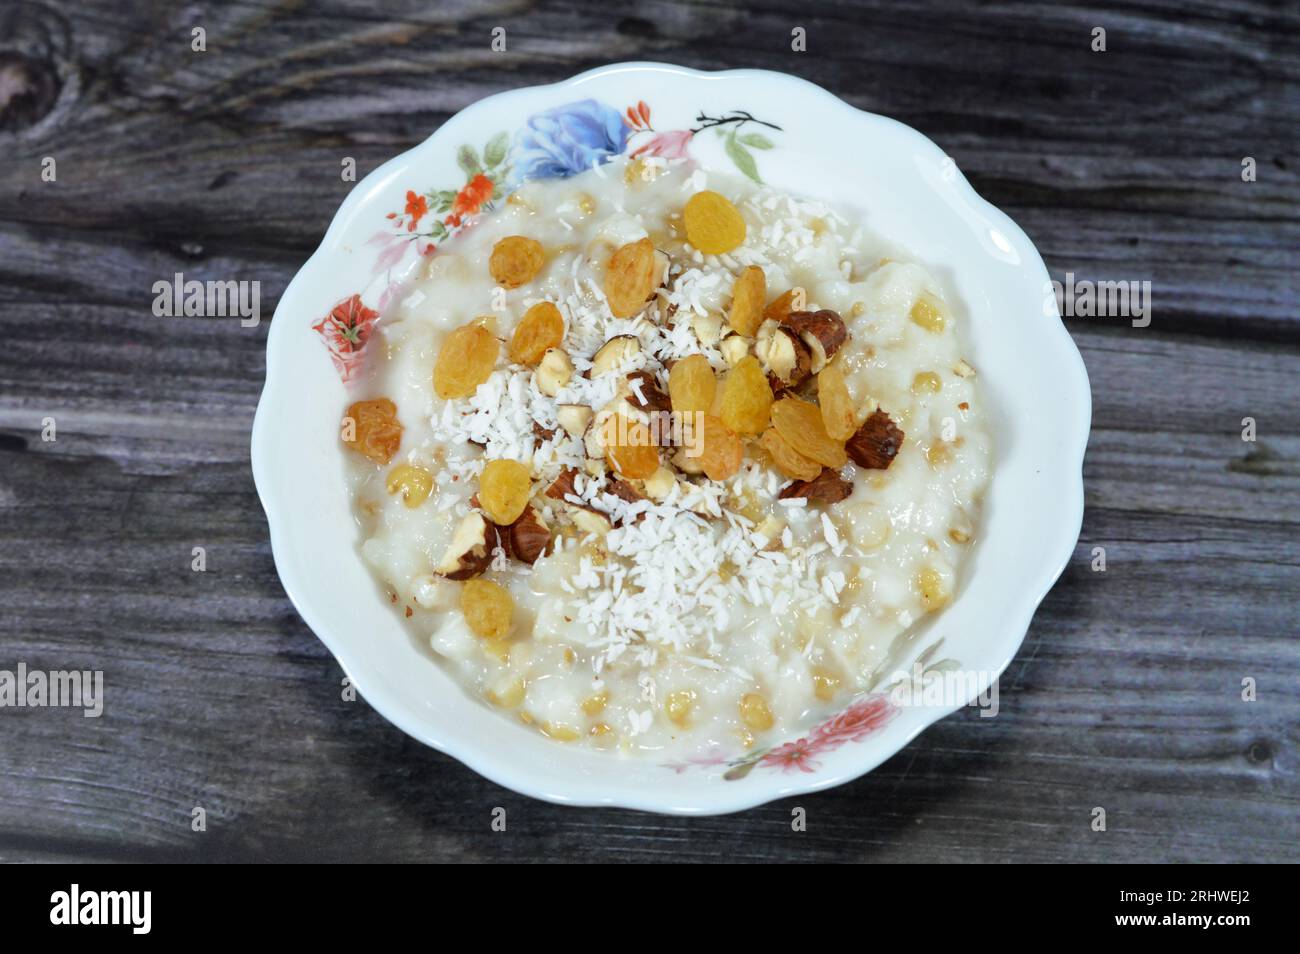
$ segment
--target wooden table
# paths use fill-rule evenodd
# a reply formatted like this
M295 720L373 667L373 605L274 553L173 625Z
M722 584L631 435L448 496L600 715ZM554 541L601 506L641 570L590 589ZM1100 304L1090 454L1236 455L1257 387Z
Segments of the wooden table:
M110 691L102 719L67 709L0 709L0 859L781 860L974 861L1299 860L1300 657L1295 616L1300 588L1300 340L1298 333L1300 54L1298 10L1261 2L1068 5L823 4L814 8L664 0L621 18L608 3L230 2L205 5L100 1L7 4L0 12L0 632L0 668L103 668ZM341 157L354 156L360 176L423 138L458 109L498 90L557 80L605 61L642 58L706 68L757 66L803 75L862 108L896 117L936 139L980 192L1025 227L1056 276L1153 282L1153 322L1144 329L1112 317L1068 321L1093 380L1094 427L1086 463L1087 513L1075 559L1044 603L1002 686L1000 717L982 721L971 710L942 721L870 776L838 789L727 817L680 820L630 812L559 809L501 789L400 733L361 702L340 701L340 668L293 611L278 582L248 464L248 434L264 371L265 332L228 320L155 318L151 285L182 271L187 278L261 281L265 314L317 242L351 184L339 181ZM493 807L508 808L509 832L490 832ZM807 808L807 832L791 832L791 806ZM208 572L191 572L192 547L206 547ZM793 27L807 29L807 53L790 52ZM507 53L489 49L495 26L506 27ZM1107 809L1107 832L1091 831L1093 807ZM190 830L194 806L207 810L207 831ZM194 26L205 28L207 52L191 51ZM1090 569L1096 546L1106 548L1106 572ZM1106 29L1106 52L1092 51L1094 27ZM56 181L41 180L45 156L56 159ZM1242 441L1244 417L1256 420L1257 440ZM1242 701L1244 678L1257 684L1257 702ZM42 440L43 419L56 420L56 441ZM1255 181L1243 181L1243 158L1254 158Z

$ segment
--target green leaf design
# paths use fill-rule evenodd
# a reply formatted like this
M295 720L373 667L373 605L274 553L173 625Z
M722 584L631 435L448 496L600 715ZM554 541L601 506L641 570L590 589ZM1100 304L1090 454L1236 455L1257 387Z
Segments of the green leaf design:
M758 133L749 133L738 137L739 142L749 147L766 150L774 147L774 144L764 136Z
M472 178L483 170L475 149L468 145L462 145L459 149L457 155L457 162L468 178Z
M726 138L725 149L727 154L740 171L757 184L763 184L758 172L755 160L749 152L738 140L734 131Z
M484 162L490 169L500 165L506 156L509 140L507 133L501 132L489 140L484 149Z
M729 770L723 774L722 778L727 781L735 781L745 778L759 763L767 750L765 749L733 764Z

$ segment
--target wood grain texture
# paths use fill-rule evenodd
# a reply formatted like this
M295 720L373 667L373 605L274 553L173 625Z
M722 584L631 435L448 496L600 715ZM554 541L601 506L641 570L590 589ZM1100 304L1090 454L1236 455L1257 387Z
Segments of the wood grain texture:
M0 9L0 651L0 668L102 668L112 692L101 720L70 710L0 710L0 860L456 860L1201 861L1300 860L1300 660L1295 615L1300 589L1300 176L1300 18L1294 5L1250 1L1069 4L826 3L806 6L650 0L628 15L600 2L231 2L199 8L151 0L129 3L10 2ZM151 283L171 277L261 280L266 315L347 192L338 163L352 155L362 176L480 97L620 59L658 59L704 68L756 66L797 73L862 108L896 117L936 139L980 192L1023 225L1057 276L1152 281L1155 320L1143 330L1113 318L1069 321L1093 380L1095 425L1085 466L1087 514L1076 558L1042 606L1002 685L1000 716L984 721L968 710L940 722L867 779L729 817L682 820L621 811L563 810L502 790L391 727L364 704L340 701L341 670L295 614L276 577L248 463L248 432L263 376L266 324L153 317ZM509 833L489 832L492 807L508 809ZM792 27L808 29L808 54L789 52ZM208 573L188 569L193 545L208 548ZM207 29L208 53L190 52L190 27ZM508 53L489 51L492 27L507 28ZM789 830L794 804L808 809L808 832ZM1092 807L1107 808L1108 832L1089 831ZM190 832L193 806L208 810L208 832ZM1092 547L1107 547L1108 571L1090 571ZM58 160L58 182L40 181L43 156ZM1259 702L1241 702L1242 678L1258 680ZM1088 49L1094 26L1107 29L1107 53ZM1239 439L1244 416L1258 420L1258 442ZM57 418L58 441L40 440L43 417ZM1241 181L1244 156L1257 160L1258 181Z

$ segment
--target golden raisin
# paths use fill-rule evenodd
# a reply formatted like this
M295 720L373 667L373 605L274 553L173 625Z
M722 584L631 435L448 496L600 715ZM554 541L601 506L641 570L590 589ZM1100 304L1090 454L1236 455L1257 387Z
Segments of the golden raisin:
M942 607L950 600L950 595L944 583L942 576L933 568L925 567L918 572L915 581L915 586L926 609L932 611Z
M669 394L673 411L679 414L698 412L707 413L712 407L716 392L716 377L707 359L701 354L694 354L675 362L670 371L668 381Z
M560 346L564 335L564 320L558 308L553 302L541 301L527 309L514 331L509 347L510 359L515 362L531 366L539 362L547 350Z
M455 329L447 336L437 356L433 374L434 390L438 397L445 399L469 397L491 376L499 353L499 343L494 335L480 323L473 322Z
M522 236L506 236L495 244L489 260L489 270L492 277L498 284L509 289L516 288L532 280L541 270L545 263L545 255L542 245L535 240Z
M843 442L831 438L826 431L820 409L815 405L791 396L786 396L771 406L772 423L778 432L796 452L827 467L839 469L848 462Z
M387 464L401 444L402 426L396 419L396 405L386 397L354 403L347 409L343 431L343 440L352 449L378 464ZM347 426L349 420L352 426Z
M750 729L754 731L766 731L774 725L774 718L768 703L760 693L747 693L741 699L739 707L742 722Z
M492 460L486 464L480 476L478 496L480 506L486 516L499 527L511 524L522 515L531 494L531 479L528 469L515 460Z
M758 359L752 355L747 355L732 368L723 382L720 416L726 426L740 435L754 435L762 433L768 426L773 397L767 378Z
M732 301L729 316L729 324L737 333L751 337L755 335L763 319L764 303L766 299L766 278L762 268L757 266L748 266L737 278L734 284Z
M800 287L795 287L780 295L766 306L763 313L763 319L781 322L792 313L803 309L806 304L806 292Z
M428 498L433 486L433 476L429 471L419 467L404 464L396 467L389 473L386 482L386 488L389 494L401 493L404 505L413 509L419 506Z
M718 193L706 190L696 193L687 201L682 214L688 240L693 247L706 254L722 254L732 251L744 242L746 235L746 224L740 213L730 201Z
M826 432L833 440L846 441L857 430L856 417L852 401L842 369L838 364L827 364L817 376L818 399Z
M841 678L834 672L823 667L815 667L812 671L812 678L815 697L823 701L829 701L834 697L842 682Z
M703 415L699 461L707 477L712 480L723 481L733 476L739 471L743 458L743 449L739 437L718 418L710 415Z
M794 450L790 445L777 431L774 427L768 427L760 440L760 445L766 450L777 470L787 477L798 481L812 481L821 473L822 465L805 457Z
M606 419L602 427L602 435L607 457L611 466L622 476L631 479L645 479L654 474L659 468L659 455L648 427L622 414L613 414Z
M696 694L694 690L687 689L673 692L667 695L664 705L666 715L675 724L682 727L686 727L695 704Z
M513 615L513 601L508 591L498 583L483 579L471 579L464 583L461 594L460 606L467 625L474 634L485 639L500 639L510 631Z
M607 265L603 287L611 313L616 317L631 317L642 310L655 287L656 271L655 250L653 242L647 237L624 245L613 253Z
M919 395L925 393L938 393L942 388L942 381L935 372L918 372L914 377L911 386L912 393Z
M927 293L923 293L917 300L911 309L910 316L911 320L919 326L932 333L941 333L944 329L946 322L946 308L942 302Z

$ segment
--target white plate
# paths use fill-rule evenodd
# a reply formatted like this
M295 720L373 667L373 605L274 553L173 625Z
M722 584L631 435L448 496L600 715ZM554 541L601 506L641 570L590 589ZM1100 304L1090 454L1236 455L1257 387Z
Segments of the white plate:
M897 708L873 695L789 743L806 755L797 765L782 757L794 749L765 749L733 763L676 766L594 752L553 742L473 699L417 647L363 563L344 481L338 423L351 397L340 376L353 370L356 358L315 328L327 316L368 320L391 286L416 263L422 241L407 241L450 213L428 210L409 231L408 194L461 193L461 207L475 205L471 172L508 146L504 165L537 169L538 141L560 159L555 173L650 141L636 104L645 102L655 131L681 131L743 111L778 127L733 123L767 138L747 150L763 180L780 189L825 199L859 213L866 227L908 249L951 292L971 363L977 368L994 438L994 469L979 534L953 604L912 632L897 656L902 669L923 652L990 679L1004 670L1021 644L1035 609L1064 567L1078 538L1083 506L1081 467L1092 407L1084 364L1056 312L1042 258L1019 227L977 195L938 146L908 126L857 110L808 82L767 71L700 72L663 64L631 63L596 69L564 83L495 95L460 112L423 143L388 162L357 184L336 215L320 247L286 288L268 336L267 379L252 432L252 463L257 488L268 516L276 567L292 601L371 706L403 730L508 788L545 800L578 805L611 805L687 815L726 812L842 783L871 770L956 706ZM708 129L690 137L687 148L702 165L735 173L739 163L725 136Z

